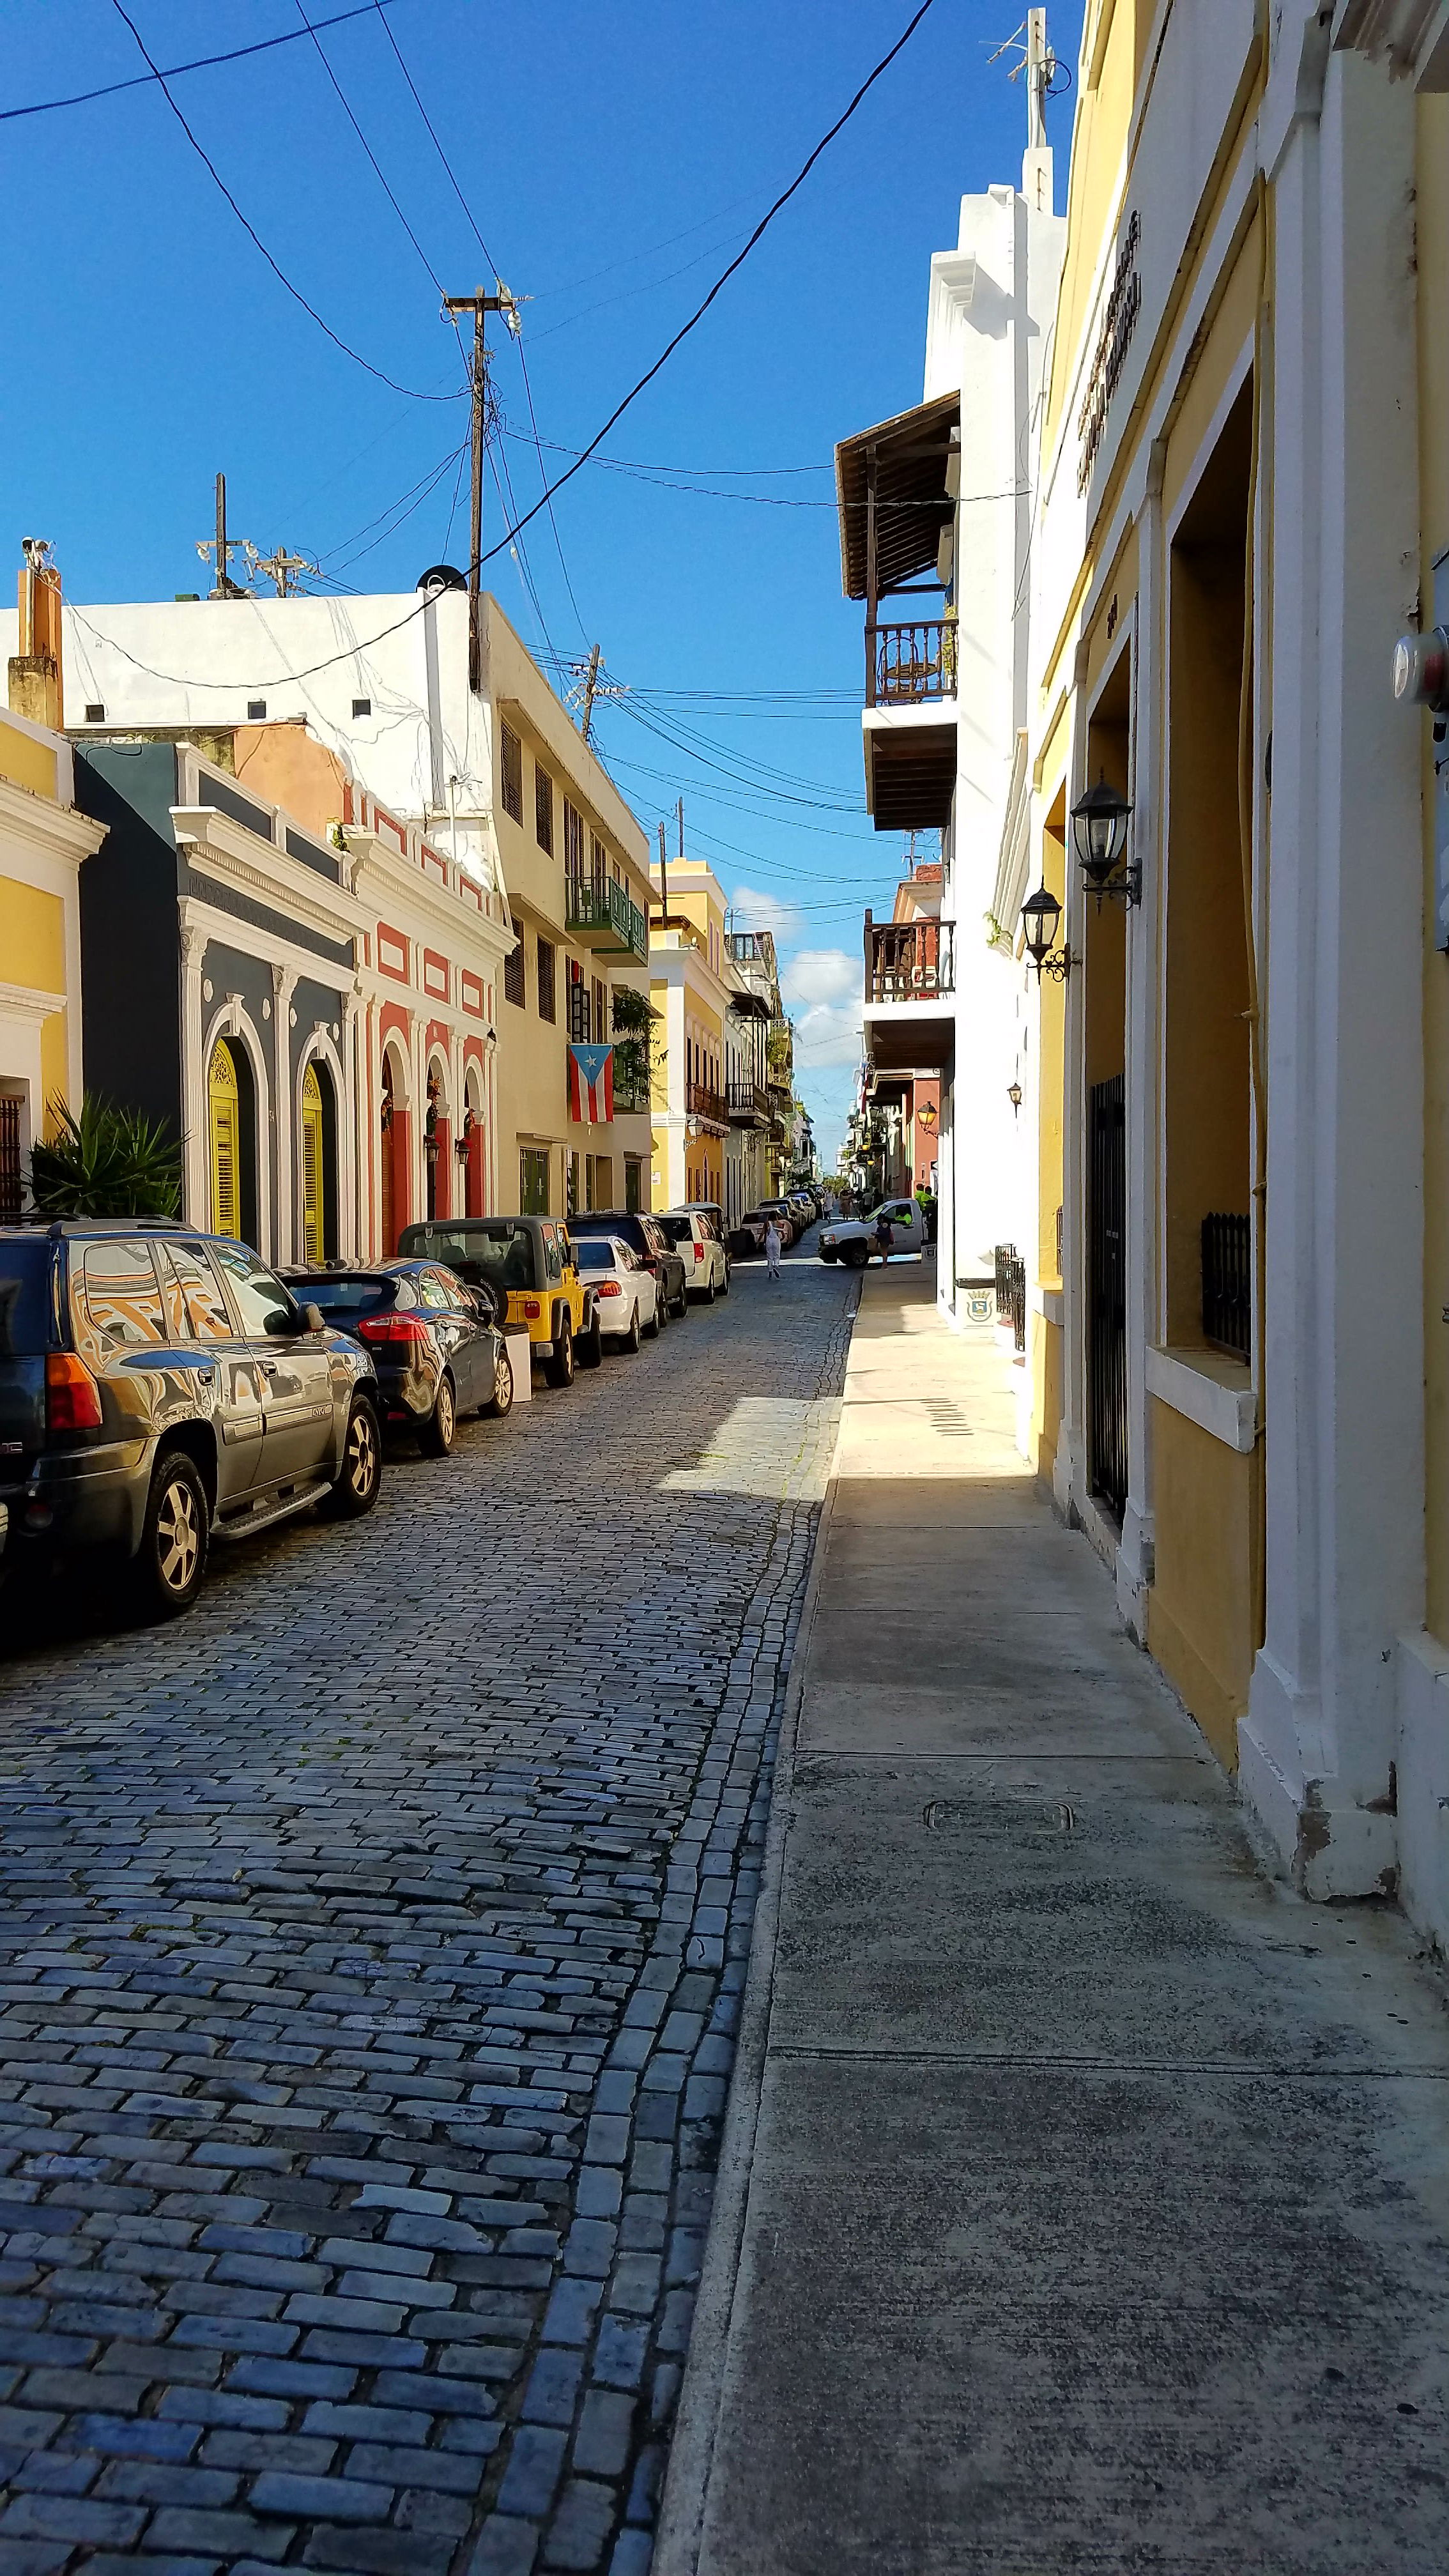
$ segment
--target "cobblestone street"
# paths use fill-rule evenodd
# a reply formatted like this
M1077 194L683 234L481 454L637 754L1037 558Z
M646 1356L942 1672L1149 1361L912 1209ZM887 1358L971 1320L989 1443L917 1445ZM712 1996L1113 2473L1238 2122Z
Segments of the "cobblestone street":
M1 1650L0 2289L0 2576L144 2563L191 2576L292 2565L361 2576L527 2576L535 2567L646 2576L657 2488L689 2330L764 1828L774 1727L833 1435L855 1285L806 1256L772 1289L759 1268L737 1272L730 1301L496 1424L467 1424L452 1461L391 1460L377 1513L349 1530L307 1520L216 1558L196 1612L170 1630L62 1632L52 1604L13 1607Z

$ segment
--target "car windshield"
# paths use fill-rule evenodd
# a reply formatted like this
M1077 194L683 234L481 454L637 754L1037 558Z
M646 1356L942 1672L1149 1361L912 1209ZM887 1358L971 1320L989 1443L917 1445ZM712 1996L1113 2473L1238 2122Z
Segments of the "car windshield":
M502 1291L528 1289L534 1286L534 1241L528 1229L506 1218L455 1226L437 1225L408 1230L402 1248L446 1265L464 1282L488 1282Z
M398 1285L397 1279L368 1275L351 1276L330 1274L322 1278L295 1280L291 1283L301 1305L315 1304L325 1316L341 1319L371 1314L395 1302Z
M50 1337L50 1242L43 1237L30 1242L0 1242L0 1358L44 1353Z
M578 1267L582 1273L605 1272L614 1266L616 1255L614 1243L606 1238L579 1239L576 1248Z

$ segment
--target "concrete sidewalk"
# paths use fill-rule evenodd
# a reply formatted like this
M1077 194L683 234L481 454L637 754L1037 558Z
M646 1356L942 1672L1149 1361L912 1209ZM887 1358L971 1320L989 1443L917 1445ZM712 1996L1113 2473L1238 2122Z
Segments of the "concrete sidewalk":
M1449 2035L1443 1992L1390 1907L1313 1908L1255 1865L1228 1786L1193 1727L1120 1629L1108 1578L1083 1539L1056 1524L1015 1454L998 1353L938 1321L929 1270L871 1272L855 1334L793 1738L784 1744L716 2211L654 2566L655 2576L1057 2576L1057 2570L1216 2576L1442 2576L1449 2563Z

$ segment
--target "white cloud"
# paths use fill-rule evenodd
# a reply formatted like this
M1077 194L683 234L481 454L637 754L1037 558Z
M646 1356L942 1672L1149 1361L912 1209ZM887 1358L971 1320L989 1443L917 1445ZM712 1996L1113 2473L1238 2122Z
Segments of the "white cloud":
M858 994L863 980L862 958L840 949L804 949L789 960L782 974L782 992L787 1000L815 1004L841 1004Z
M781 897L741 884L735 887L731 899L737 928L741 930L762 930L771 932L780 945L799 937L804 927L803 916L796 905Z
M795 1038L794 1059L797 1070L817 1070L827 1066L854 1065L862 1052L863 1006L859 998L835 1004L819 1002L794 1015Z

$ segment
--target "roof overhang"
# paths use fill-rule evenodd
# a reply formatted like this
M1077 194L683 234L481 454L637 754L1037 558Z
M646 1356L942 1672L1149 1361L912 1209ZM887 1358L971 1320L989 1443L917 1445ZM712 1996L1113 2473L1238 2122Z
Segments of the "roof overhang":
M847 598L864 599L868 590L868 508L872 466L875 486L877 596L889 593L920 574L935 574L941 536L952 520L954 506L949 469L953 454L959 458L960 395L954 390L839 442L835 450L843 587Z
M868 1068L873 1076L892 1075L934 1080L950 1070L954 1061L955 1018L950 996L929 1003L915 1002L865 1006L864 1039Z
M954 714L943 723L932 709L930 719L895 725L867 723L864 733L867 806L877 831L905 831L943 827L950 824L957 772L958 744Z

